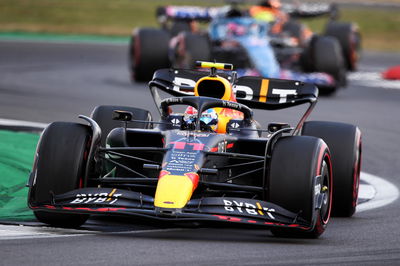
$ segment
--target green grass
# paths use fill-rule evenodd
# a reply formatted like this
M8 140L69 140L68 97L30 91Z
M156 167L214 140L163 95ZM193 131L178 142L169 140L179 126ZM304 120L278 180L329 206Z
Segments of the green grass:
M171 1L163 0L149 0L145 1L133 0L0 0L0 31L21 31L55 33L74 33L93 34L116 35L122 36L129 35L133 27L140 26L153 26L157 25L155 14L156 7L171 4ZM173 3L179 5L187 4L198 5L198 1L182 0L174 0ZM216 5L221 5L224 1L204 1L200 4L205 5L212 3Z
M29 174L31 170L36 147L39 138L39 134L33 133L15 132L4 130L0 130L0 215L0 220L28 220L33 218L33 213L27 206L27 201L28 189L26 186Z
M96 34L112 36L129 36L134 27L143 26L156 26L155 10L157 6L170 4L183 5L222 5L224 0L208 0L204 1L188 0L149 0L145 1L139 0L0 0L0 32L28 32L74 34ZM359 24L363 37L363 45L365 49L393 51L400 51L400 9L358 8L342 8L342 21L353 21ZM314 19L307 21L314 30L322 29L326 19Z

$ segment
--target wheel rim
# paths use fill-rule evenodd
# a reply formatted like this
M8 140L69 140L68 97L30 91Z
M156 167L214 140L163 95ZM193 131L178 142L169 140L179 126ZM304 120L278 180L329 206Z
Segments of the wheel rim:
M322 163L321 172L321 188L320 192L323 196L323 200L320 211L320 216L323 224L327 224L329 220L330 216L331 208L331 198L332 194L331 179L331 170L330 165L329 156L327 155L323 161Z

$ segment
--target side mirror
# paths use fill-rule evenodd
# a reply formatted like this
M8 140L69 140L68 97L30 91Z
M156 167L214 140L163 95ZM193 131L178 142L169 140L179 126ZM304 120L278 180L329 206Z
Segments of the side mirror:
M114 110L113 112L112 119L115 120L128 122L132 120L133 116L133 113L131 112L118 110Z
M286 128L290 128L290 125L286 123L272 123L268 124L268 131L269 133L273 133L279 130Z

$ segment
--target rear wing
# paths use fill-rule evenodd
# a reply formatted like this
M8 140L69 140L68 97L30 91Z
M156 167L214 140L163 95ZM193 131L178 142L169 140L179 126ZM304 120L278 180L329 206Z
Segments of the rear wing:
M251 108L257 109L274 110L295 106L306 103L312 104L317 101L318 94L318 90L315 85L298 81L275 79L269 79L260 77L244 76L236 79L234 75L228 75L226 73L216 73L234 83L232 88L238 102L246 105ZM159 97L155 89L158 88L171 95L177 97L194 95L194 87L197 81L201 78L209 75L209 71L200 71L177 69L160 69L154 73L153 80L148 84L158 107L160 102L155 98Z
M312 18L322 16L328 16L333 19L336 19L338 16L338 10L337 5L328 3L310 3L292 4L288 3L290 4L284 4L282 10L287 13L292 17L295 18Z
M217 7L191 6L176 6L171 5L167 6L162 6L157 8L156 15L159 21L174 20L199 21L208 22L217 17L225 17L230 12L231 8L229 5ZM327 3L310 3L292 4L284 4L282 8L284 12L288 13L291 17L302 18L316 17L321 16L328 15L332 18L336 18L338 13L338 9L336 5Z
M175 20L179 20L194 21L192 20L207 22L211 21L214 18L223 15L226 11L226 7L211 7L189 6L163 6L157 8L156 14L158 21Z

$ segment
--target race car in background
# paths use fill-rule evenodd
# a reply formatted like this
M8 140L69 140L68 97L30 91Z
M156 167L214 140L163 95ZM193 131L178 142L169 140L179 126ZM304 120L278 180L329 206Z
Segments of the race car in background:
M352 24L338 22L331 20L327 25L325 35L312 34L307 40L304 36L305 26L291 18L284 26L284 31L280 34L272 34L270 24L251 17L248 13L231 6L206 8L202 7L174 6L168 6L157 9L157 16L162 29L148 28L139 28L134 30L129 51L131 77L133 81L145 81L150 80L155 70L160 67L169 67L192 68L196 60L214 60L232 63L236 66L239 75L256 75L272 78L294 79L316 84L322 92L334 92L338 87L346 85L346 71L356 68L359 41L349 41L360 39L357 28ZM336 14L335 9L328 5L323 6L318 9L306 5L290 11L293 17L309 17L330 14ZM208 31L199 30L198 22L209 22Z
M39 221L54 226L76 227L81 225L92 215L132 216L143 219L152 219L160 223L175 222L185 222L210 225L221 223L230 226L271 229L273 235L311 238L320 236L325 230L332 214L349 217L355 212L357 200L361 161L361 133L357 126L337 122L305 121L317 102L318 90L315 85L301 82L249 76L238 77L232 70L232 65L206 62L200 62L199 66L211 71L200 71L176 69L161 69L156 71L149 87L161 116L161 121L153 121L149 111L137 108L120 106L97 106L90 117L81 116L89 125L64 122L52 122L43 132L38 144L33 168L28 183L29 187L28 204ZM299 114L299 122L294 126L284 123L270 122L265 129L253 118L253 109L276 110L301 105L308 105L304 114ZM160 91L173 96L162 100ZM183 113L179 112L179 107L189 106ZM209 110L219 115L210 116ZM185 84L179 84L178 80L184 80Z

